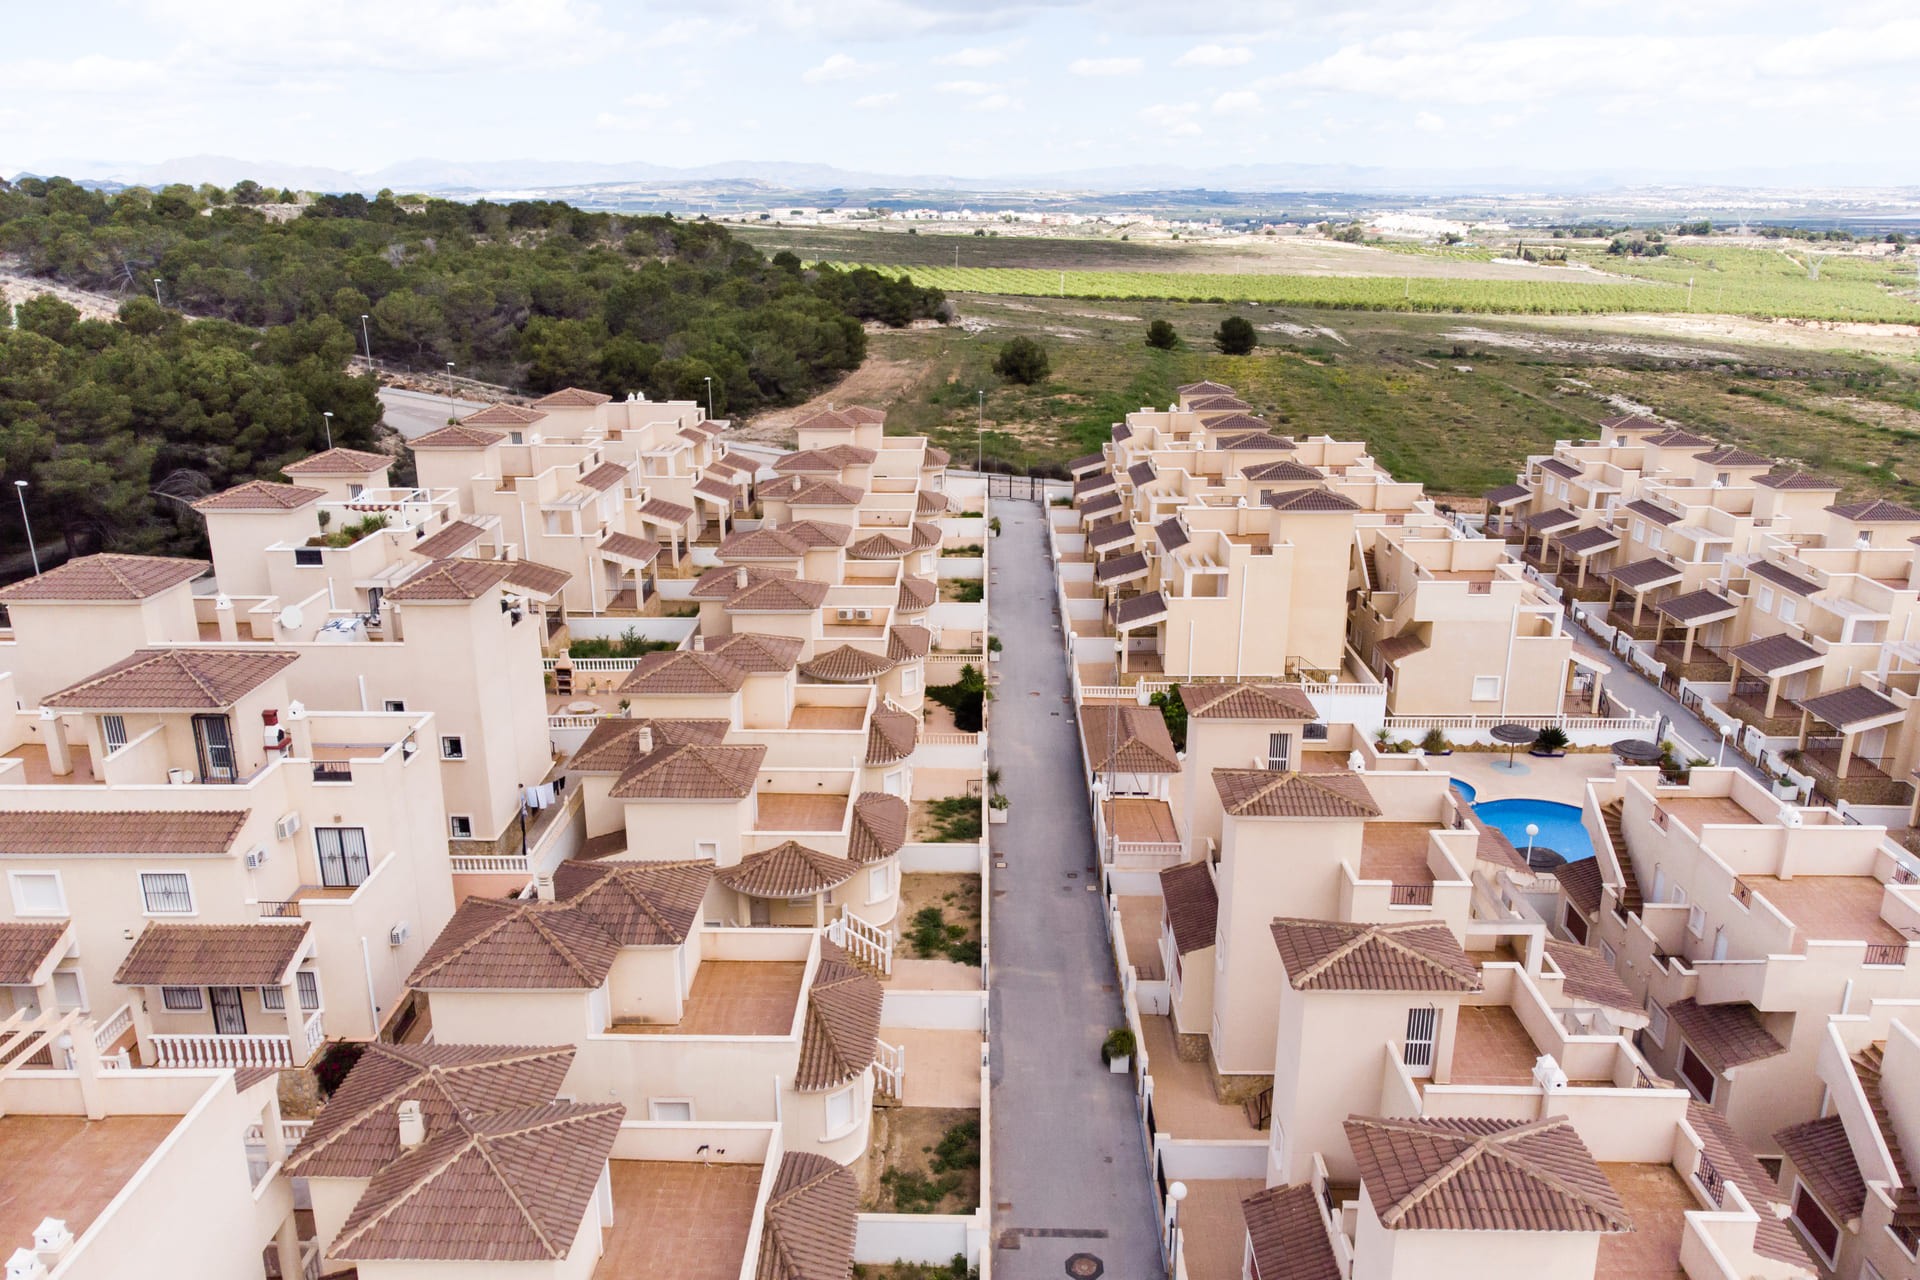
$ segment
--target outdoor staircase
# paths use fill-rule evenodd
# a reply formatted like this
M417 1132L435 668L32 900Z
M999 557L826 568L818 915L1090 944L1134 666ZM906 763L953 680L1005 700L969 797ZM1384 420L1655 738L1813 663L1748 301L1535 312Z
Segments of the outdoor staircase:
M1363 562L1365 573L1365 588L1370 591L1379 589L1379 578L1377 566L1376 553L1373 548L1368 548L1363 554Z
M1623 800L1614 799L1601 808L1601 815L1606 832L1622 876L1620 899L1621 908L1628 913L1641 911L1643 898L1633 866L1624 830Z
M1852 1064L1902 1186L1893 1192L1894 1206L1890 1229L1910 1247L1920 1235L1920 1192L1916 1190L1884 1097L1882 1082L1884 1042L1875 1042L1853 1056Z

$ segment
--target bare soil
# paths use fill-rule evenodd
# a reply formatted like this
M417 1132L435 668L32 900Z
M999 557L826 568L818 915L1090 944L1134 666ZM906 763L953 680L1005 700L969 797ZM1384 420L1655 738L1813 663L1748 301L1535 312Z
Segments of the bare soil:
M900 922L903 932L911 934L911 923L915 914L926 907L939 907L948 925L961 925L967 930L962 940L978 939L980 922L980 888L978 876L964 873L914 873L901 876ZM937 955L914 958L944 958L943 950Z
M866 1157L857 1168L862 1188L862 1210L870 1212L893 1212L892 1197L881 1184L881 1174L888 1169L899 1169L937 1178L930 1168L931 1155L950 1127L968 1120L979 1121L979 1110L900 1107L875 1109L872 1136ZM967 1213L979 1205L979 1179L977 1171L961 1172L959 1188L933 1209L940 1213Z
M795 443L794 424L821 410L860 404L885 410L908 388L923 371L919 362L884 358L870 355L861 366L828 390L800 405L766 411L734 427L728 439L790 447Z

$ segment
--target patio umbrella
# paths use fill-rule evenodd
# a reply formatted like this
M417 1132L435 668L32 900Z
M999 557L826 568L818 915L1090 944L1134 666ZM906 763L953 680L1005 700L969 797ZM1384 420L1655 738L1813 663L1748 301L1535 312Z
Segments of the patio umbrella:
M1627 763L1644 765L1658 763L1665 753L1657 742L1643 739L1626 739L1613 743L1611 749L1618 758Z
M1490 731L1490 736L1497 742L1509 746L1509 759L1506 765L1507 772L1515 771L1514 753L1519 746L1530 745L1536 741L1539 735L1537 730L1523 725L1508 723L1494 725Z

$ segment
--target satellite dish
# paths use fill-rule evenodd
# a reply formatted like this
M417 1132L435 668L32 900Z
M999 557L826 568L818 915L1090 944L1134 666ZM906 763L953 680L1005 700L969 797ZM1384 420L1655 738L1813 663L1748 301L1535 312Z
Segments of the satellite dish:
M304 623L304 615L301 609L296 605L289 605L281 611L278 617L278 625L287 631L298 631Z

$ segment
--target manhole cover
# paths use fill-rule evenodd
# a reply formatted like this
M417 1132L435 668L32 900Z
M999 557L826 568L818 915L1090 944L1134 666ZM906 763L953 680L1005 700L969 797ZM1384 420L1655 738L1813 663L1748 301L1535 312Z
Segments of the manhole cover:
M1067 1275L1080 1280L1097 1280L1104 1273L1104 1263L1098 1256L1087 1253L1077 1253L1068 1257L1064 1268Z

